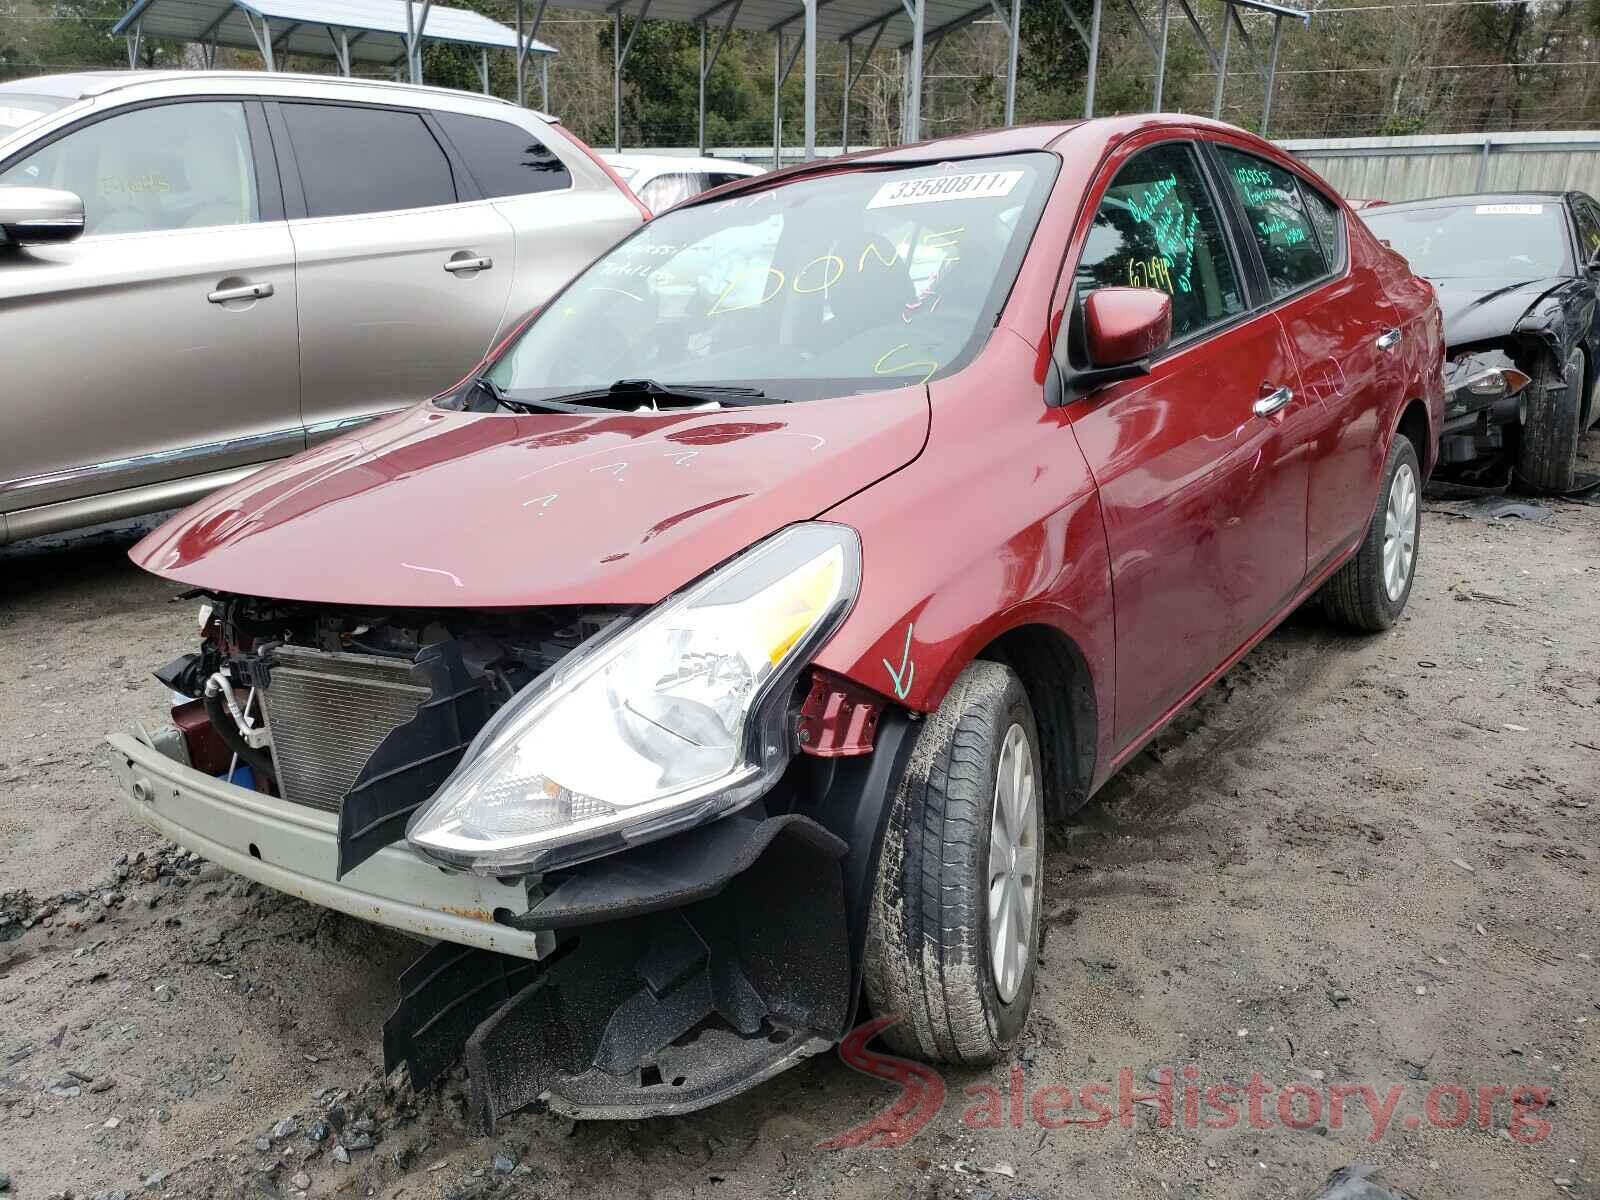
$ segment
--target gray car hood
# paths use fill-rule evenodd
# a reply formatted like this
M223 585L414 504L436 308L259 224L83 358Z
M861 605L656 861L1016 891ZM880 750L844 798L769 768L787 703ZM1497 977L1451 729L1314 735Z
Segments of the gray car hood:
M1561 276L1522 280L1476 277L1449 277L1432 279L1444 320L1445 339L1448 346L1462 345L1501 337L1511 332L1534 305L1544 296L1565 282Z

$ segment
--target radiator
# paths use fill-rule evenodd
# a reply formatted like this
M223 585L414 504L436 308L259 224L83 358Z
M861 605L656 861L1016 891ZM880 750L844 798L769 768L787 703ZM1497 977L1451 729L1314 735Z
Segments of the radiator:
M411 719L420 703L427 699L431 689L416 680L409 661L283 645L275 648L268 686L261 693L272 738L272 755L282 797L293 802L337 813L369 757L392 730Z

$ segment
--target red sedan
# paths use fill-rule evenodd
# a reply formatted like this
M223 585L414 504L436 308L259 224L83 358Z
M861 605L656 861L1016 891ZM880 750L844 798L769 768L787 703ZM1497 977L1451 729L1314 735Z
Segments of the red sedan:
M1030 1008L1043 903L1041 821L1070 814L1187 703L1308 597L1349 630L1381 632L1404 610L1417 566L1420 487L1432 466L1442 405L1442 327L1433 295L1320 180L1257 137L1202 119L1133 117L994 132L823 162L718 188L660 216L598 259L452 393L263 472L187 511L134 549L138 564L201 593L201 645L158 673L188 697L168 734L111 739L133 813L240 875L438 942L405 976L383 1043L420 1086L462 1055L486 1119L538 1100L577 1117L639 1116L708 1105L837 1042L856 1021L862 996L898 1049L937 1061L990 1063L1015 1043Z

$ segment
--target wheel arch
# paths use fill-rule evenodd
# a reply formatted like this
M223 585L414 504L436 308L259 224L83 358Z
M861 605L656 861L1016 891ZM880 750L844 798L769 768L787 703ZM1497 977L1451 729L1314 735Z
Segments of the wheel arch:
M1395 429L1396 434L1407 437L1412 443L1425 477L1431 474L1437 458L1437 436L1433 429L1426 404L1420 398L1412 398L1403 405Z
M1001 662L1017 674L1030 701L1040 736L1040 752L1047 816L1056 820L1079 809L1091 794L1097 762L1099 716L1093 678L1087 658L1072 637L1057 626L1037 620L1024 620L995 635L970 658Z

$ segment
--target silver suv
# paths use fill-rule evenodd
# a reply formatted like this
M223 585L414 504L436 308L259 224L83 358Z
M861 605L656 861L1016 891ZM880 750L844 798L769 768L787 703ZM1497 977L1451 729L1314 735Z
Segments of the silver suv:
M123 71L39 77L0 85L0 542L177 505L358 423L439 392L460 378L527 312L648 214L594 154L549 120L507 103L448 90L322 77L252 73Z

